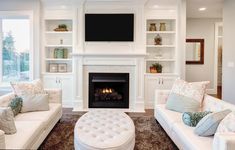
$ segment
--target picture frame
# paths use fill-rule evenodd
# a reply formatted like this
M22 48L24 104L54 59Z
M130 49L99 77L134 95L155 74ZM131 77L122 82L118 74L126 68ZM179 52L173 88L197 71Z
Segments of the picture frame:
M62 64L58 64L58 72L62 72L60 73L64 72L62 73L67 72L67 64L65 63L60 63Z
M49 72L54 73L58 72L58 64L54 63L50 63L49 66Z

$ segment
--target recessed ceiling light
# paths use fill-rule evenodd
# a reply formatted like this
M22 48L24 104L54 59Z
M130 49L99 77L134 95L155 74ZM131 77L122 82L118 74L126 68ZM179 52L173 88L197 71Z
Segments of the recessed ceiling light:
M197 10L201 11L204 11L208 8L204 7L202 7Z
M159 8L159 5L153 5L153 8Z

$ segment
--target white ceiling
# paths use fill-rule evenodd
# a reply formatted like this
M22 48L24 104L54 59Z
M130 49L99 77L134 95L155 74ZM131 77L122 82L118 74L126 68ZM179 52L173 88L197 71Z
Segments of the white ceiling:
M223 14L223 1L225 0L187 0L187 18L222 18ZM204 11L198 11L198 7L199 8L201 7L205 7L208 8Z
M147 7L151 8L155 5L158 5L158 8L156 9L172 8L173 7L174 9L177 5L177 0L147 0L146 4L144 5Z

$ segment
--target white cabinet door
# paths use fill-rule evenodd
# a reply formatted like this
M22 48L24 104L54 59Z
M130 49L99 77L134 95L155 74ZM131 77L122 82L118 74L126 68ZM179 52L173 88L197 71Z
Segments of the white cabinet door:
M169 90L171 89L174 82L176 78L177 77L164 77L158 76L160 77L152 76L145 76L145 107L150 109L154 108L155 92L156 89L160 89Z
M61 77L60 76L59 81L62 91L62 96L63 104L64 106L68 106L72 105L73 95L73 81L72 76L67 76L65 77Z
M156 89L160 89L161 87L159 78L145 77L145 107L148 108L153 108L154 102L154 94Z
M48 89L53 88L51 89L60 88L58 84L58 82L57 77L53 76L44 76L43 79L44 88Z
M46 75L43 77L44 87L44 88L53 89L57 88L58 89L62 89L62 103L64 107L72 107L73 99L73 80L72 75L60 76L62 75Z
M177 78L171 77L165 77L160 79L163 80L161 82L162 86L161 84L161 89L165 89L168 90L172 89L172 87L176 79Z

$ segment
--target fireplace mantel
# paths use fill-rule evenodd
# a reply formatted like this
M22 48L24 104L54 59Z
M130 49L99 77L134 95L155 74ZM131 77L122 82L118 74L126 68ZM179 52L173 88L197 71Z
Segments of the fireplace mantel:
M144 57L148 55L145 53L71 53L70 55L73 57L79 56L88 57Z
M85 111L89 110L88 105L88 77L89 73L129 73L130 83L130 87L129 92L130 90L129 98L130 102L129 109L123 109L124 111L129 112L144 112L145 105L144 102L144 77L145 63L144 59L147 54L104 54L98 53L100 54L88 53L72 53L72 58L75 63L74 68L75 72L76 86L74 87L76 90L75 92L74 111Z

